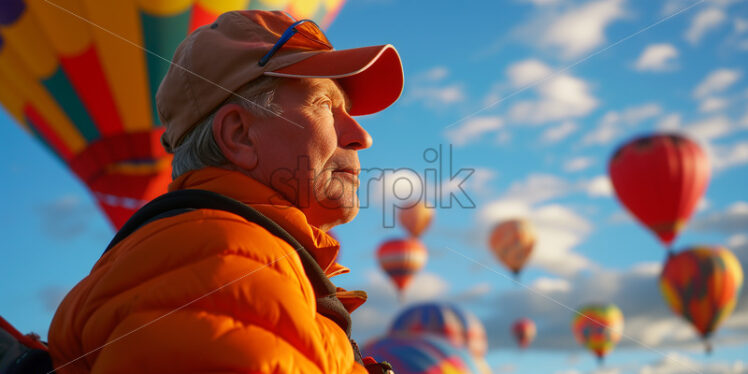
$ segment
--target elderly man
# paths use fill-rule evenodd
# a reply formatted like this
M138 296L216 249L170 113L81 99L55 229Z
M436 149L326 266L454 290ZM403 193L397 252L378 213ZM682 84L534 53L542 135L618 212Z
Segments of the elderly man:
M165 373L169 372L254 373L366 373L355 343L350 340L350 312L365 301L365 292L331 288L328 278L349 271L334 261L340 245L325 232L334 226L351 221L357 213L358 151L372 146L372 138L352 116L370 114L386 108L400 96L403 82L402 67L396 50L390 45L335 51L313 22L295 21L279 12L239 11L224 14L211 25L196 30L181 43L156 96L160 117L166 128L162 143L174 154L172 191L205 190L238 200L260 212L283 229L275 230L221 209L180 209L168 211L134 228L132 233L112 244L87 277L72 290L59 307L49 331L50 351L58 373ZM384 372L382 367L365 360L370 372Z

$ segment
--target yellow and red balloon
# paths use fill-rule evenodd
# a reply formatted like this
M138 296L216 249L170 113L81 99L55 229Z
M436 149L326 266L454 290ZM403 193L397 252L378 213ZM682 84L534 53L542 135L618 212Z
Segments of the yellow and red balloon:
M740 263L734 255L727 248L717 247L698 246L687 249L679 253L669 256L660 276L660 285L664 298L673 311L691 323L698 332L704 341L707 351L712 350L708 339L724 320L728 318L736 306L743 281L743 272Z
M602 361L605 356L611 351L622 337L623 329L623 315L620 309L614 304L591 304L581 307L572 322L572 330L578 342L595 354L599 361Z
M163 150L159 140L163 130L156 112L154 96L175 49L187 33L204 24L210 23L222 12L235 9L285 9L298 18L313 18L325 26L331 22L343 4L344 0L309 1L297 0L242 1L238 0L165 0L161 1L133 0L102 1L94 0L3 0L0 7L0 102L22 127L39 139L86 184L114 226L119 227L145 202L165 192L171 178L170 155Z

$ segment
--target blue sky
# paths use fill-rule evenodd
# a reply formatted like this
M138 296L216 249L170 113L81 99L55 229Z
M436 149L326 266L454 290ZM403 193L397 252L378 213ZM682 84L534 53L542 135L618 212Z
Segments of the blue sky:
M406 178L418 186L426 168L435 167L423 158L424 150L441 148L444 161L451 157L453 169L473 169L463 188L475 207L438 208L434 224L422 239L429 249L429 261L406 294L405 304L425 300L454 300L481 318L489 335L488 361L495 373L698 373L748 372L748 300L745 289L736 311L715 336L715 353L706 357L691 327L671 314L661 298L657 278L665 252L652 235L632 220L614 198L606 172L608 158L620 143L636 135L660 130L681 131L699 142L708 152L714 175L696 214L676 242L676 248L694 244L726 245L747 267L748 257L748 3L735 1L528 0L472 2L368 0L348 2L327 32L336 49L388 43L395 45L402 57L406 79L402 98L385 112L359 119L374 138L374 147L360 153L362 167L395 169L382 185L372 184L360 192L370 203L352 223L334 229L343 246L341 261L353 271L334 280L342 287L368 290L371 299L354 314L354 336L363 342L382 333L400 307L393 289L376 264L373 252L384 239L405 235L400 228L383 227L385 201L393 201L392 190L407 194ZM0 286L0 313L23 331L37 331L44 336L59 299L88 272L114 233L84 187L62 164L0 111L2 193L7 202L0 214L4 258ZM625 314L625 336L602 369L573 339L569 327L573 309L589 301L616 302ZM488 229L498 221L515 216L529 217L539 232L538 244L518 286L486 249ZM538 337L527 352L519 353L510 338L508 326L516 317L531 316L538 325ZM445 172L439 182L446 202L451 191L462 197Z

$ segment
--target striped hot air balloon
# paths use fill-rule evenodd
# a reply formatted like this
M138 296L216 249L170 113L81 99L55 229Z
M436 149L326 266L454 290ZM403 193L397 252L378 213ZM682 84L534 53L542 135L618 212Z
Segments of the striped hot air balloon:
M0 4L0 101L9 114L24 128L38 139L85 183L114 226L118 228L145 202L165 192L171 179L170 156L161 148L160 137L163 131L156 112L153 96L168 68L175 49L187 33L199 26L211 22L222 12L235 9L285 9L298 18L314 18L324 26L331 22L345 0L308 1L166 0L155 1L143 0L2 0Z
M363 355L373 357L378 361L386 361L390 363L397 374L479 374L483 373L473 358L466 350L458 348L441 339L431 336L388 336L371 341L363 347Z
M500 261L517 277L532 253L535 244L536 238L534 230L529 221L521 219L512 219L500 223L492 230L489 240L489 247Z
M641 223L652 231L664 245L669 247L692 214L707 187L710 176L710 169L707 157L697 143L681 135L673 134L658 134L634 139L620 147L614 154L609 163L609 174L617 196L622 203Z
M535 323L531 319L527 318L519 318L512 326L512 333L521 349L527 348L534 339L536 335L537 331Z
M414 336L423 335L435 335L448 341L457 347L468 349L473 356L480 358L484 356L487 350L487 342L485 330L481 322L476 316L452 303L440 302L427 302L411 306L401 312L394 321L390 329L390 334Z
M398 239L389 240L380 245L377 251L377 256L380 266L388 275L397 288L398 292L402 298L402 293L409 284L416 273L424 266L427 259L427 251L424 245L418 240L414 238Z
M594 353L600 362L615 346L622 337L623 329L623 315L619 308L613 304L602 305L592 304L580 308L574 318L572 324L572 330L578 342Z
M679 253L669 256L660 276L660 285L665 300L673 311L691 323L698 332L704 341L707 352L711 352L711 345L707 340L723 321L727 319L734 309L737 303L743 281L743 273L741 265L735 256L725 248L720 247L698 246L686 249Z

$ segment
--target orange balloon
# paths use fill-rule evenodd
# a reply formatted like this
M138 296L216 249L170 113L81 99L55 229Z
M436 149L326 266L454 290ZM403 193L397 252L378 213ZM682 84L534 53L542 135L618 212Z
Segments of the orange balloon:
M536 239L534 230L529 221L521 219L512 219L499 224L492 230L489 241L489 246L498 259L510 270L517 276L527 261L534 247Z
M404 208L400 210L398 218L402 226L409 232L412 237L418 237L429 227L434 215L434 210L427 207L423 203L419 203L408 208Z

